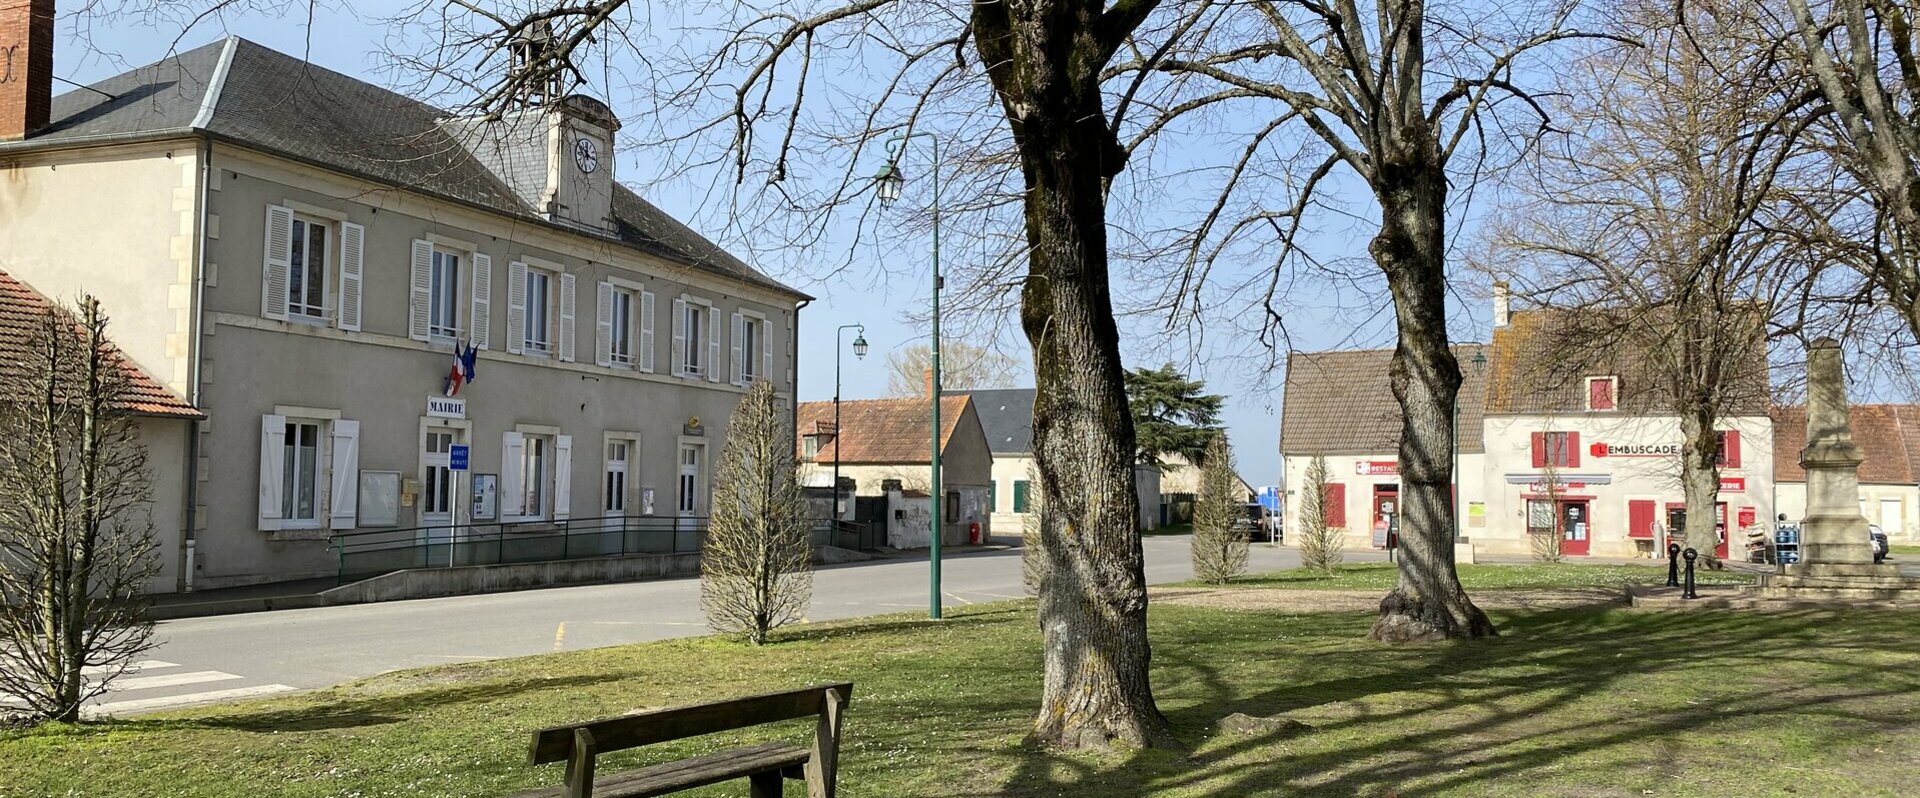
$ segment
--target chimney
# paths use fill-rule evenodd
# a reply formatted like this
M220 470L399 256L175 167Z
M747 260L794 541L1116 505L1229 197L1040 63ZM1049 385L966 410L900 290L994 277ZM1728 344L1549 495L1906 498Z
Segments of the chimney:
M16 141L43 128L49 123L52 92L55 0L11 0L0 8L0 141Z
M934 396L934 384L933 369L929 367L924 369L924 394L930 397Z
M1503 280L1498 280L1493 283L1492 292L1493 314L1492 327L1501 328L1508 326L1510 319L1510 291L1508 283Z

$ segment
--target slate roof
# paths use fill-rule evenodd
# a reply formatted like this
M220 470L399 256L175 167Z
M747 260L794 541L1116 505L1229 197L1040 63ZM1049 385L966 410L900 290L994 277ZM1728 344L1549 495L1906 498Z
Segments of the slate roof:
M832 463L836 456L842 456L841 464L909 464L930 462L929 407L925 398L842 400L840 410L841 440L825 442L811 462ZM800 437L815 433L822 421L830 427L834 419L834 403L830 401L800 403L796 409L796 448L801 445ZM943 452L948 448L969 404L968 395L941 397L941 447Z
M1669 416L1673 412L1657 375L1659 367L1643 348L1590 329L1599 326L1588 322L1597 311L1589 308L1551 308L1512 311L1509 324L1493 329L1485 407L1488 415L1525 415L1586 413L1586 376L1618 376L1617 413ZM1724 386L1730 391L1728 415L1760 415L1768 411L1769 374L1766 348L1757 346L1748 364L1737 370L1741 379Z
M54 97L50 126L22 141L0 144L0 153L80 145L204 135L227 142L617 244L674 262L805 298L809 297L757 271L616 182L612 201L616 228L611 235L551 222L523 202L438 122L452 116L445 110L237 37L230 37Z
M1030 388L1018 389L996 389L947 392L950 394L970 396L993 455L1009 455L1030 454L1032 450L1033 407L1037 390Z
M1849 418L1853 439L1864 457L1858 472L1860 483L1912 485L1920 482L1920 405L1900 404L1866 404L1850 406ZM1774 427L1774 469L1776 482L1804 482L1807 476L1798 459L1806 444L1806 406L1775 406L1771 411Z
M1289 352L1283 392L1281 446L1282 454L1360 454L1397 452L1402 423L1400 410L1389 383L1389 366L1394 351L1389 349ZM1482 404L1486 385L1485 377L1471 365L1475 354L1486 351L1482 343L1455 344L1455 356L1460 360L1463 380L1459 396L1460 452L1479 453L1484 452Z
M48 299L4 271L0 271L0 390L21 378L28 355L28 344L52 305ZM129 381L129 397L123 408L140 415L189 419L204 418L202 414L116 350L113 355Z

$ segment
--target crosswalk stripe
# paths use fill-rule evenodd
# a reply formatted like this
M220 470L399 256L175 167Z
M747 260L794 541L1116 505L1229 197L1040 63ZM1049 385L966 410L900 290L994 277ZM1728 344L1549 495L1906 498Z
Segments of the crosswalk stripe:
M83 712L92 717L121 713L143 711L195 704L264 696L293 691L298 688L280 684L267 685L211 691L158 698L141 699L100 704L86 708Z
M123 672L127 674L137 673L148 670L155 670L179 667L177 663L154 660L148 660L132 663ZM83 675L90 677L100 676L111 671L111 666L89 666L82 669Z
M120 679L112 683L111 689L116 692L169 687L240 679L244 677L228 673L216 671L202 671L149 677Z

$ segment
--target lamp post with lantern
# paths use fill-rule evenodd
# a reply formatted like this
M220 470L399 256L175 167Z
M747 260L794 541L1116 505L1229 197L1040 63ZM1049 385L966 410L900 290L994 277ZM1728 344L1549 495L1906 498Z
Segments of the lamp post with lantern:
M891 205L900 198L905 180L899 165L906 143L913 138L926 138L932 149L932 266L930 363L932 376L929 392L931 442L930 465L931 478L930 617L938 621L942 616L941 571L942 527L941 437L940 410L941 387L940 354L940 293L942 286L940 267L940 234L941 186L939 172L940 157L937 137L925 132L909 132L891 137L885 145L889 158L873 178L877 197L883 205Z
M868 344L864 337L864 325L856 323L841 326L836 330L835 366L834 421L834 455L832 493L833 520L837 523L842 520L844 512L841 506L841 491L839 481L839 475L841 456L841 364L843 348L840 344L847 329L856 329L857 333L851 347L857 359L864 359L868 349Z

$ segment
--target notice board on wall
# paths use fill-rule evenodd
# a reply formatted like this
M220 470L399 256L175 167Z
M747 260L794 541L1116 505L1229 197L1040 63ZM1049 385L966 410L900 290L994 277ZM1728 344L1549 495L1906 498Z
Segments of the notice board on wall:
M358 473L358 526L397 526L401 476L399 471L382 471L364 470Z

